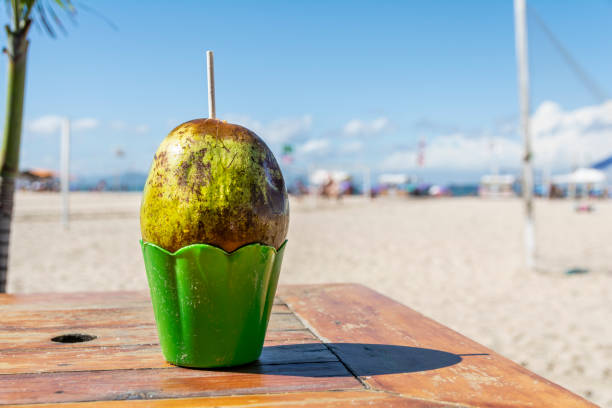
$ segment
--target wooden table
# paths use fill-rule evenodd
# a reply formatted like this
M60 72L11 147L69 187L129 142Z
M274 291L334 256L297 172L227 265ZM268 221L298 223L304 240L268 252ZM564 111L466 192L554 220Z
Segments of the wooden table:
M178 368L165 362L160 352L150 301L146 293L126 292L26 295L0 295L0 404L26 404L20 406L87 407L101 404L106 407L210 407L214 406L337 407L381 406L390 407L585 407L594 405L463 336L408 308L362 286L333 284L329 285L280 287L273 311L262 356L257 363L240 367L210 370ZM49 340L64 334L87 334L97 338L86 342L64 343Z

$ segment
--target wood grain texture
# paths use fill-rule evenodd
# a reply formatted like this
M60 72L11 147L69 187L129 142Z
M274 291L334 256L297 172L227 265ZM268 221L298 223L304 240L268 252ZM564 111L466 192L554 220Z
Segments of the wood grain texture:
M158 337L155 325L148 324L144 326L131 327L128 329L117 327L102 327L96 328L75 326L68 329L60 327L56 328L41 329L22 331L24 330L4 330L0 329L0 353L15 352L22 350L43 349L50 350L54 349L63 350L71 348L96 347L121 346L128 346L148 344L158 344ZM81 333L96 336L94 340L82 343L57 343L49 340L53 338L68 333Z
M163 357L159 345L143 345L119 346L54 348L50 349L46 348L14 351L10 350L0 352L0 375L11 374L44 373L70 371L121 370L157 368L170 368L174 366L166 362ZM285 346L288 342L276 341L266 341L261 355L258 361L262 364L278 364L338 361L337 357L330 352L328 348L319 342L314 344L312 339L291 340L291 347Z
M0 297L0 312L7 306L12 310L17 310L21 309L32 310L78 309L107 308L111 308L137 306L143 306L144 303L150 303L150 296L148 292L144 291L117 291L115 292L60 292L25 294L3 294ZM280 299L274 299L274 305L284 305Z
M88 328L105 327L136 327L146 325L155 325L152 308L146 304L132 307L97 308L93 309L35 310L16 310L4 314L0 324L0 331L16 331L48 329L64 329L74 327Z
M29 310L34 310L56 306L67 306L70 308L91 309L95 306L100 307L123 307L133 305L142 305L142 302L150 302L151 298L148 291L118 291L114 292L60 292L38 293L27 293L19 294L3 293L0 297L0 309L4 306L9 306L14 310L20 306L24 306ZM274 305L280 305L284 304L281 299L275 298Z
M222 407L243 408L250 407L272 407L285 408L304 407L321 408L325 407L336 408L352 407L357 408L376 406L390 408L430 408L453 407L458 408L466 406L414 399L363 390L361 391L297 392L277 394L259 394L239 396L145 400L104 401L104 406L110 408L124 408L128 407L143 408L181 408ZM100 402L82 402L78 403L10 405L6 408L91 408L100 406Z
M139 327L147 325L154 326L155 322L151 305L143 302L135 306L126 307L69 309L53 310L5 310L0 321L0 332L44 330L64 330L78 327L83 329L111 327ZM278 313L272 312L268 330L292 330L301 329L302 325L293 315L284 311Z
M361 385L355 378L347 374L343 365L338 362L323 363L281 364L259 365L220 370L198 370L181 368L74 372L63 372L36 374L22 374L7 376L0 376L0 404L25 404L55 402L95 401L147 399L180 398L203 396L290 392L313 390L324 391L338 389L361 389Z
M396 302L360 285L293 286L280 288L279 295L299 317L323 339L355 375L359 376L370 388L430 400L445 401L481 407L593 407L594 405L559 386L527 370L487 348Z
M70 348L123 346L146 345L155 345L159 344L155 322L145 321L142 326L129 326L118 325L113 321L109 320L104 322L98 322L104 327L98 327L91 324L79 325L75 322L65 326L50 325L52 327L6 328L0 328L0 354L9 352L17 354L20 350L29 352L33 349L44 349L48 351L52 349L63 350ZM266 338L267 344L279 344L293 341L300 343L315 339L314 335L308 330L292 315L283 311L279 313L273 312ZM93 340L82 343L57 343L49 340L53 338L67 333L78 333L87 334L97 337ZM13 320L13 325L15 320L7 316L7 320ZM32 326L32 324L25 324L22 326ZM291 329L283 330L285 326ZM23 311L19 312L23 318Z
M119 327L103 327L99 328L83 327L71 327L68 331L64 328L59 328L28 330L27 334L22 331L10 330L0 331L0 353L15 352L22 350L28 350L44 348L48 351L52 349L64 350L70 348L97 347L147 345L155 345L159 343L155 325L125 328ZM278 330L268 330L266 337L266 345L287 343L291 342L302 343L317 339L309 330L303 328L286 331ZM68 333L82 333L97 336L94 340L83 343L59 343L51 342L50 339Z
M62 309L85 308L93 308L100 307L104 308L113 307L123 307L136 305L140 305L144 302L150 300L149 293L142 291L122 291L120 292L75 292L61 293L57 292L47 293L23 294L3 294L0 298L0 310L8 306L12 310L17 310L23 308L30 310L42 310L57 307Z
M457 333L395 302L361 286L350 285L280 287L280 295L288 304L276 298L262 357L256 363L239 367L210 370L187 369L166 364L161 354L148 293L131 292L24 295L0 295L0 404L21 404L15 406L70 408L99 406L120 407L211 407L215 406L344 407L515 407L529 406L582 407L592 405L558 386L549 382ZM83 333L98 336L90 342L66 344L49 341L51 337L69 333Z
M364 388L329 351L294 315L283 303L275 301L263 352L257 363L241 367L218 370L196 370L176 367L165 362L160 350L149 298L145 293L83 294L0 296L0 404L62 403L80 401L95 401L178 398L259 393L281 393L303 391L321 391ZM82 333L97 336L93 341L80 343L58 343L50 341L51 337L68 333Z

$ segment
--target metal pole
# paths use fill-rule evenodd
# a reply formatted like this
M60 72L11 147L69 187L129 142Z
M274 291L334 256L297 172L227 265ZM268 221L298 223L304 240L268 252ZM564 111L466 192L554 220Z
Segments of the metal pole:
M525 235L526 265L529 270L533 269L535 265L535 239L533 205L533 181L532 150L529 123L529 80L527 46L526 7L526 0L514 0L515 24L515 36L518 76L520 116L520 128L523 141L523 178L522 191L525 210Z
M61 133L61 142L60 165L60 178L62 202L62 213L61 218L62 224L65 229L68 229L69 225L69 171L70 149L70 121L68 118L64 118L62 122Z

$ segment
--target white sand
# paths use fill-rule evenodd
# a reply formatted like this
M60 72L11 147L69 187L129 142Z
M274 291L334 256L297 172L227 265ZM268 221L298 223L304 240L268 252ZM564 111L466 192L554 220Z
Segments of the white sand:
M612 202L596 203L597 212L577 215L569 202L538 202L536 208L538 224L539 262L546 270L531 273L524 270L522 252L522 208L519 200L442 199L432 200L385 199L369 202L350 200L341 204L318 201L293 202L288 248L280 283L359 282L377 290L449 326L555 382L605 407L612 407L612 247L609 240L612 223ZM71 198L73 219L69 230L64 231L59 223L60 198L53 194L18 193L11 245L9 291L14 292L147 289L139 245L139 194L116 194L74 193ZM562 271L573 266L585 266L592 269L588 274L567 276Z

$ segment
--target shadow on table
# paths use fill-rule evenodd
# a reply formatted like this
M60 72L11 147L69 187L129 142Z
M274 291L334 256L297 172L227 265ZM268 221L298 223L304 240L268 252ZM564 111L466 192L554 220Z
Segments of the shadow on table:
M417 372L437 369L454 365L462 361L462 355L455 354L433 349L403 346L378 344L344 343L307 343L264 347L261 357L257 362L245 366L221 369L216 370L225 371L277 375L313 377L364 376Z

